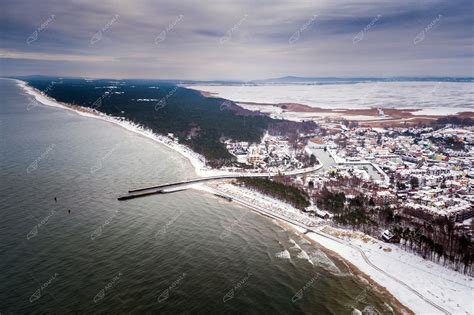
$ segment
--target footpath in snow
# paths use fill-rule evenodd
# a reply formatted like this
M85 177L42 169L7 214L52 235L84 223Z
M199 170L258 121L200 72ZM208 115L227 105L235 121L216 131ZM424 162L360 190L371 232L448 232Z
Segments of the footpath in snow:
M358 232L353 232L336 229L326 226L320 231L324 234L308 233L308 237L325 247L337 253L342 257L350 262L376 282L384 287L390 292L402 303L418 314L474 314L474 279L408 252L402 249L396 244L388 244ZM369 263L364 258L360 251L364 253ZM334 240L324 235L335 237Z

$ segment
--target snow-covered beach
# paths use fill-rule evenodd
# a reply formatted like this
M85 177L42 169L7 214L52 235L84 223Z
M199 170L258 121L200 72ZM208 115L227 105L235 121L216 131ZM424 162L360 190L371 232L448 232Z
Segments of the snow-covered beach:
M407 306L417 314L472 314L474 307L474 302L471 297L474 290L474 279L413 254L404 250L398 245L385 243L359 232L345 231L326 226L321 228L320 233L307 233L308 237L342 257L354 265L365 274L369 275L372 280L384 287L398 299L402 304Z
M473 314L474 304L471 298L474 287L473 278L465 276L402 250L399 246L383 243L375 239L354 234L344 234L319 224L320 220L311 223L312 218L304 216L290 207L286 204L235 186L227 186L219 188L206 186L200 186L209 192L216 191L230 195L234 200L251 209L263 213L262 208L273 213L272 218L290 224L301 233L306 232L298 223L313 226L317 229L317 233L308 232L306 236L326 248L334 252L349 262L375 282L384 287L399 301L417 314ZM39 102L45 105L71 110L83 116L104 120L151 139L176 151L190 160L198 175L203 176L217 175L222 173L206 167L203 158L186 147L175 142L164 136L157 135L152 132L132 123L113 117L108 116L97 111L60 103L46 96L39 91L29 86L24 81L16 81L22 88ZM260 210L256 209L256 204L260 206ZM293 225L290 220L295 220Z
M28 85L25 81L15 80L20 87L24 89L26 93L34 97L36 101L44 105L69 110L83 116L98 119L112 123L132 132L133 132L157 142L179 153L189 160L193 166L197 175L202 176L208 176L219 175L224 173L213 169L206 166L204 157L192 151L191 149L172 140L168 137L156 134L150 130L131 122L104 114L101 112L94 109L89 109L82 107L74 106L67 104L61 103L47 96L40 91ZM28 106L27 109L29 110L35 106Z

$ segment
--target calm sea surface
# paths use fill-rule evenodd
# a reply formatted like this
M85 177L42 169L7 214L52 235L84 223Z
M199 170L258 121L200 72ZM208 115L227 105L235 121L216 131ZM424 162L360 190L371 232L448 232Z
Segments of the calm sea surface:
M70 111L43 106L35 102L12 80L0 80L0 302L0 314L49 313L168 313L191 314L205 313L328 314L351 314L350 304L361 310L370 305L383 312L384 300L348 272L344 265L322 252L294 233L257 214L228 202L193 190L120 202L116 198L131 188L179 180L195 176L190 163L178 154L150 140L106 122L81 116Z

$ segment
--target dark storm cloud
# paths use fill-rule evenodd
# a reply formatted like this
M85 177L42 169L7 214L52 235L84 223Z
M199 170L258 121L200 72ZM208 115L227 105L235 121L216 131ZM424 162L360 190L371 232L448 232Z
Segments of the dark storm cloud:
M19 1L3 3L0 13L1 44L0 55L3 75L19 75L40 73L77 76L174 78L187 79L253 79L289 75L313 76L442 75L473 75L473 5L471 1L334 1L213 1L177 1L172 3L165 1L50 1Z

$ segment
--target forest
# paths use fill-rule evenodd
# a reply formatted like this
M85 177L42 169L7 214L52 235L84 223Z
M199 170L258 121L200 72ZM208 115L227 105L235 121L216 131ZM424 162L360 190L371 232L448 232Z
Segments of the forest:
M291 185L287 185L280 182L271 180L266 178L255 178L249 177L240 179L238 180L246 186L255 190L259 192L273 197L286 202L290 204L299 209L303 209L310 206L309 198L308 194L304 191L296 187Z
M342 227L351 227L378 238L383 230L388 229L400 238L402 247L427 259L450 266L454 269L467 274L473 275L474 248L468 231L458 228L452 218L445 217L427 218L421 221L414 221L413 216L400 204L394 209L387 206L376 206L373 200L362 195L358 195L353 198L347 198L343 192L333 192L324 188L315 195L318 207L334 213L334 221Z
M24 77L19 79L25 80L32 86L58 101L75 105L92 108L112 116L123 118L151 129L157 133L166 135L171 132L178 138L180 143L187 145L195 151L203 155L209 164L216 167L231 163L235 160L222 143L222 139L232 139L238 141L259 142L265 130L269 128L278 131L281 124L283 133L290 132L297 132L298 128L305 129L312 127L305 123L291 123L291 130L287 130L288 122L281 120L276 120L258 113L242 110L232 102L221 98L211 98L203 96L200 92L163 81L155 80L105 80L70 79L42 77Z

